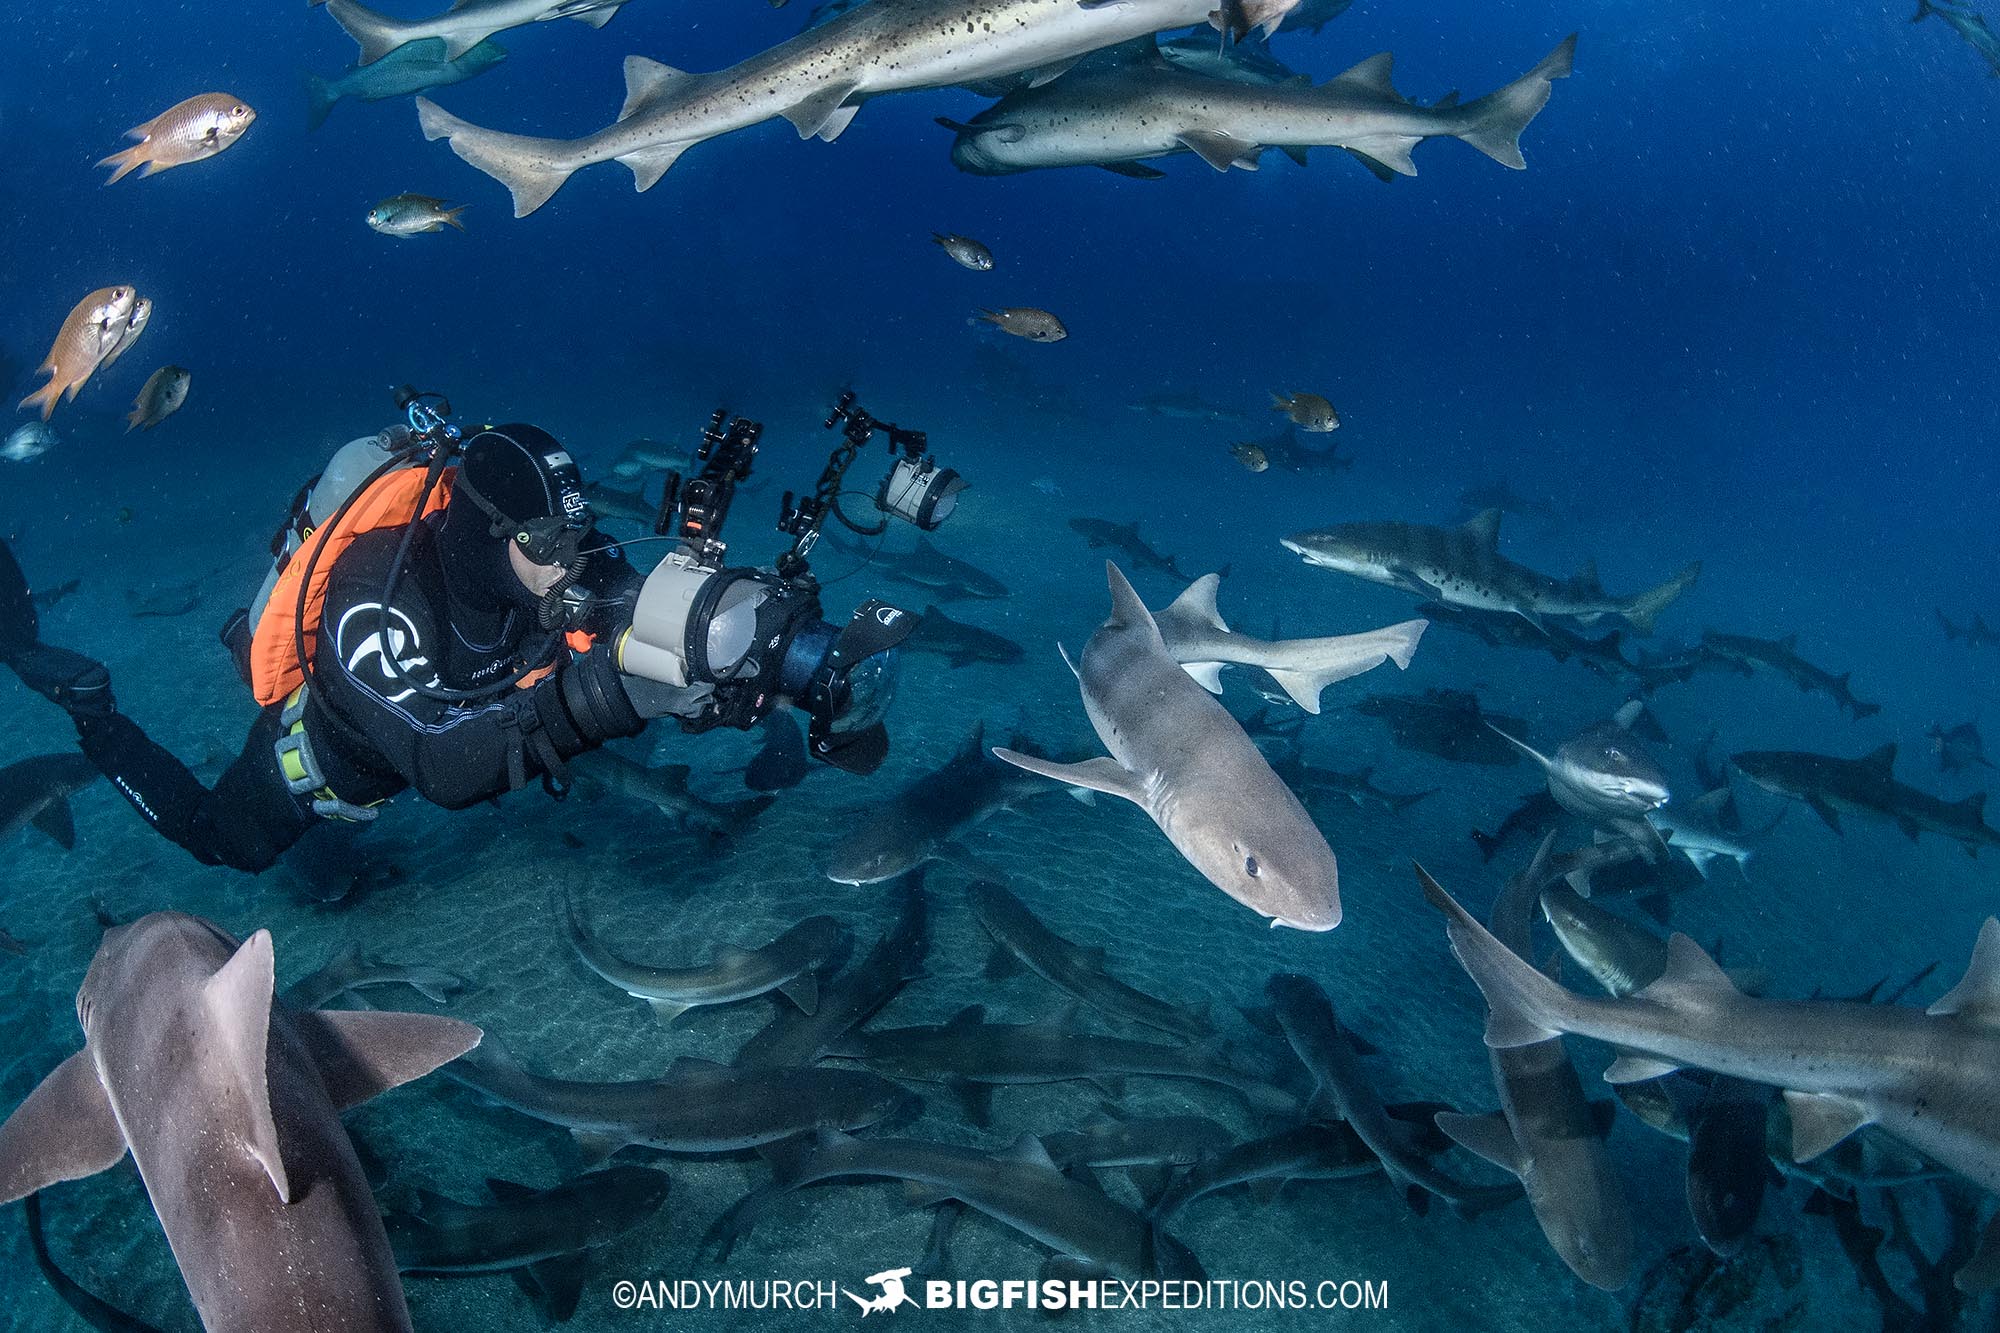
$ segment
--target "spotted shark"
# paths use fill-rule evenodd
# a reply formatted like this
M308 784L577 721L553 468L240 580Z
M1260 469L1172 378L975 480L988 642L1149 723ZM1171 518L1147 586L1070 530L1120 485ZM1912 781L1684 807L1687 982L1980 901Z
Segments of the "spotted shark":
M1731 761L1751 782L1777 795L1806 803L1836 834L1842 832L1842 810L1868 814L1894 822L1913 842L1926 830L1956 840L1974 857L1982 847L2000 846L2000 832L1983 821L1985 793L1976 793L1957 801L1947 801L1895 780L1893 773L1897 747L1891 742L1856 760L1805 752L1757 751L1736 754Z
M540 208L576 170L615 160L631 169L638 191L649 190L693 145L778 117L789 120L803 139L835 140L848 128L863 101L882 94L946 87L1033 71L1037 80L1055 79L1089 53L1158 31L1213 23L1240 36L1254 26L1276 27L1297 0L1215 0L868 0L736 64L712 73L690 73L634 54L625 60L626 96L616 122L575 140L527 137L480 128L451 115L427 99L418 99L419 121L427 140L446 139L461 158L509 187L517 218ZM593 17L603 11L593 0L573 0ZM546 0L506 0L546 8Z
M1608 617L1620 618L1641 634L1651 634L1656 617L1695 583L1701 567L1698 560L1651 590L1622 598L1605 592L1592 565L1570 580L1556 580L1507 558L1498 551L1501 510L1485 510L1461 526L1448 528L1393 521L1352 523L1304 532L1282 539L1282 544L1311 565L1331 569L1452 606L1510 612L1538 625L1545 616L1589 624Z
M413 42L440 42L443 61L456 62L495 34L532 23L571 18L601 29L627 0L459 0L443 13L424 19L402 20L374 11L354 0L324 0L326 13L359 45L358 66L366 68Z
M262 929L241 943L207 920L161 911L107 931L77 994L85 1047L56 1067L0 1127L0 1203L109 1169L130 1153L204 1325L212 1333L307 1329L410 1330L410 1319L384 1227L339 1112L458 1058L480 1042L480 1028L446 1017L385 1012L291 1012L275 1000L273 939Z

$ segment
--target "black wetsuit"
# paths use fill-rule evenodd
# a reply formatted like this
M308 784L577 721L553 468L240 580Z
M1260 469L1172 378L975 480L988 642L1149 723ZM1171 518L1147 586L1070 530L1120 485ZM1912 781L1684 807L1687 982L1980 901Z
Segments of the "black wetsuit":
M363 807L411 788L435 804L456 810L502 794L538 777L559 777L565 761L616 737L634 735L646 725L624 696L605 647L578 657L521 607L481 603L449 588L434 527L419 528L384 620L380 610L383 590L403 536L402 528L364 534L337 558L329 580L304 716L306 737L331 790L340 800ZM212 790L120 713L78 721L82 748L149 823L205 864L262 872L319 820L310 796L292 794L273 748L283 732L280 704L261 713L242 752ZM604 632L639 580L620 555L611 551L593 555L584 580L607 610L589 630ZM552 666L550 673L526 688L507 688L484 700L453 702L425 696L391 672L384 655L392 654L410 680L464 690L508 679L520 666Z

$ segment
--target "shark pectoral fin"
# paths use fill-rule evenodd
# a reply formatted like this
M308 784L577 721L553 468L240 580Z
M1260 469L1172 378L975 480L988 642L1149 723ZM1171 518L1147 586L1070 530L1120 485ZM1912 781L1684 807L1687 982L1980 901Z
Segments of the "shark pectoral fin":
M342 1112L381 1093L425 1075L476 1047L482 1038L481 1028L444 1016L367 1010L349 1011L320 1011L294 1015L292 1020L320 1072L331 1102Z
M1217 171L1227 171L1232 165L1255 170L1258 146L1220 131L1192 129L1177 135L1178 142L1195 153Z
M1300 145L1280 145L1281 150L1289 158L1301 167L1309 166L1308 147Z
M1083 59L1083 55L1070 56L1043 66L1033 71L1028 79L1027 88L1039 88L1054 80L1067 72Z
M675 1001L655 998L637 997L646 998L655 1016L663 1026L671 1027L676 1021L692 1007Z
M585 8L574 9L565 16L586 24L596 29L601 29L614 17L624 0Z
M511 1271L517 1286L547 1321L558 1323L569 1322L579 1305L590 1263L590 1251L552 1257Z
M1503 1113L1497 1111L1483 1115L1469 1115L1447 1112L1436 1115L1436 1126L1460 1146L1517 1177L1521 1176L1526 1168L1512 1130Z
M1080 680L1081 676L1080 670L1075 660L1069 655L1065 646L1058 641L1057 647L1064 663L1072 672L1073 676Z
M622 121L665 100L677 90L686 88L694 75L642 56L631 55L624 62L626 97L617 119Z
M1705 881L1709 877L1712 865L1718 854L1714 852L1685 846L1679 847Z
M1005 980L1020 974L1024 969L1017 955L1011 950L1001 945L996 944L990 953L984 969L984 978L993 981Z
M1538 764L1545 770L1551 767L1551 761L1537 750L1512 736L1489 721L1483 723L1492 731Z
M993 752L996 757L1015 766L1069 785L1120 797L1136 804L1144 804L1144 786L1135 775L1114 760L1107 756L1076 763L1059 763L1022 754L1003 747L995 747Z
M1221 672L1223 664L1218 662L1181 663L1186 673L1211 694L1218 694L1222 692Z
M1804 799L1808 805L1831 830L1837 834L1842 832L1839 814L1833 806L1821 797L1814 795L1807 795Z
M854 83L841 83L825 87L784 112L783 116L794 125L801 139L810 138L819 134L858 86Z
M0 1204L10 1203L51 1184L78 1179L106 1170L124 1157L127 1143L88 1053L81 1050L56 1067L0 1127Z
M621 156L615 160L629 167L634 174L635 192L644 192L652 188L689 147L692 143L676 143L652 147Z
M201 1002L208 1016L214 1055L225 1064L221 1074L234 1090L243 1122L234 1127L244 1149L263 1167L280 1199L289 1204L292 1198L271 1108L267 1066L269 1022L274 996L274 953L270 931L261 929L244 942L233 956L201 986Z
M816 1013L819 1000L819 989L816 976L811 970L804 970L777 989L805 1014L810 1017Z
M53 801L34 817L31 822L33 827L50 838L65 850L73 850L76 842L76 832L71 807L67 799L59 798Z
M1679 1066L1665 1060L1639 1054L1627 1053L1616 1058L1606 1070L1603 1077L1607 1083L1620 1084L1648 1081L1676 1072Z
M1791 1136L1793 1160L1801 1163L1812 1160L1841 1142L1873 1118L1864 1106L1848 1098L1824 1094L1815 1094L1786 1090L1783 1095L1791 1120Z

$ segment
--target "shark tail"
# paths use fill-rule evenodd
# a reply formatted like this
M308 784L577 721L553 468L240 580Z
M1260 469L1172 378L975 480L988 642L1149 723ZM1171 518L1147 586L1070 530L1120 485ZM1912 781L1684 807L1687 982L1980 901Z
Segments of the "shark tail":
M1456 136L1501 164L1514 169L1524 169L1526 164L1519 147L1519 136L1550 99L1552 80L1570 76L1577 37L1573 33L1528 73L1499 90L1467 105L1462 113L1470 123Z
M405 44L407 40L396 21L353 0L325 0L325 10L346 33L357 42L359 48L358 65L367 65L379 60ZM447 50L447 59L455 58L460 52Z
M1415 867L1427 900L1448 918L1448 934L1452 950L1486 999L1490 1009L1485 1044L1497 1049L1528 1045L1554 1038L1565 1032L1573 997L1528 962L1510 951L1419 866Z
M305 76L307 130L311 132L320 128L339 99L339 95L333 92L327 80L309 71Z
M1701 570L1701 563L1698 559L1658 586L1633 598L1620 614L1642 635L1651 635L1657 615L1673 602L1697 581Z
M477 127L448 113L427 98L416 98L420 125L427 140L446 139L459 158L504 184L512 193L515 218L526 217L547 202L571 175L575 167L560 165L568 150L567 141L509 134ZM328 0L329 7L344 0Z

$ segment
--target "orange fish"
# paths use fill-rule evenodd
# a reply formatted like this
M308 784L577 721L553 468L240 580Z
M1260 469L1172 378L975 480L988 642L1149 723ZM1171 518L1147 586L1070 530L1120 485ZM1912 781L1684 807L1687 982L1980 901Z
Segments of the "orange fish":
M70 402L103 360L127 336L137 297L132 286L115 286L93 292L76 305L63 324L39 372L51 376L47 384L21 401L20 408L39 407L43 420L49 419L59 398Z
M216 155L234 143L257 117L253 108L225 93L205 93L185 100L151 120L128 131L128 137L141 141L104 159L98 165L116 168L106 184L117 182L132 170L143 166L142 176Z

